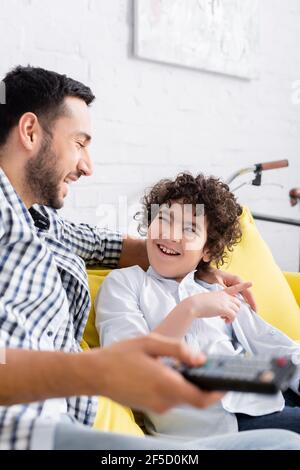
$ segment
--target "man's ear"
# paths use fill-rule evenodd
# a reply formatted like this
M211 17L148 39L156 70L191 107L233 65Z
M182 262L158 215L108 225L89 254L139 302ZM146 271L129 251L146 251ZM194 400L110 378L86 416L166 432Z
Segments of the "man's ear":
M18 127L19 135L20 140L22 144L26 149L26 150L31 151L36 149L40 139L41 129L37 116L33 113L28 112L22 115L19 121Z

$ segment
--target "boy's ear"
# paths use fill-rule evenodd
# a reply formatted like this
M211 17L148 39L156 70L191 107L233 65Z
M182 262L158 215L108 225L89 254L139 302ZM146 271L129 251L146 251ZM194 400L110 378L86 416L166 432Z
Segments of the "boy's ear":
M203 261L206 262L210 262L211 260L210 252L208 248L204 248L203 255Z

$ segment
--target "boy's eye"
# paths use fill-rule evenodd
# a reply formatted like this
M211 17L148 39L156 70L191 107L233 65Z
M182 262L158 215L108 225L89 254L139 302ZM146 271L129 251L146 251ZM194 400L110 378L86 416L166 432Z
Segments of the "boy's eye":
M189 233L194 233L196 232L196 228L192 226L188 226L184 228L184 232Z
M159 214L159 220L164 221L168 223L169 223L169 219L163 214Z
M79 148L84 148L84 145L80 142L75 143L77 144Z

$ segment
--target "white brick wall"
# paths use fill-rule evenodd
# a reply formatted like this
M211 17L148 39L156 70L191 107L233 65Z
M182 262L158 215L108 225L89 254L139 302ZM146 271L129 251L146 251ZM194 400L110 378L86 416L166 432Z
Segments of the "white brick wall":
M94 140L92 154L95 166L94 176L75 185L63 211L70 219L94 223L98 220L96 209L100 203L116 202L118 195L127 195L130 203L136 200L144 188L162 177L175 175L180 170L201 171L226 177L238 168L260 161L289 158L291 168L266 175L265 182L283 185L244 189L239 192L241 201L254 209L281 215L300 216L298 212L289 208L287 193L291 186L300 186L300 105L292 102L292 84L300 78L300 0L261 0L261 26L260 75L257 80L245 81L214 74L136 60L132 55L132 0L0 0L0 76L19 63L37 65L68 74L90 85L98 98L92 112L94 121ZM260 228L282 268L296 271L298 264L299 230L282 226L259 223Z

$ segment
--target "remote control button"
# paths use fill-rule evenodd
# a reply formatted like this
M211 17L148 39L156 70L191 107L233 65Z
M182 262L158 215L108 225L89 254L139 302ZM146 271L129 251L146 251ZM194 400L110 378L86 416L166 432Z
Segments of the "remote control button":
M284 357L280 357L276 359L276 365L278 365L280 367L284 367L287 363L287 359Z

